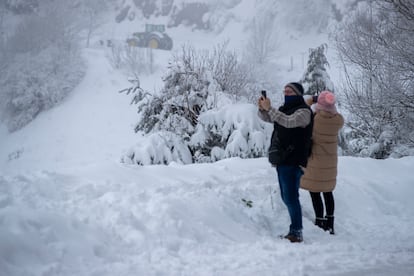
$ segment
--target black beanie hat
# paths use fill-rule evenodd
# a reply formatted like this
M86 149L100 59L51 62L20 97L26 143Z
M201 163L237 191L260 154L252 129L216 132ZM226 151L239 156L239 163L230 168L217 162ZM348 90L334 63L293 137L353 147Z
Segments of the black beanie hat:
M285 87L289 87L293 89L296 94L300 96L303 96L304 92L304 88L303 87L300 83L296 82L290 82L292 83L288 83Z

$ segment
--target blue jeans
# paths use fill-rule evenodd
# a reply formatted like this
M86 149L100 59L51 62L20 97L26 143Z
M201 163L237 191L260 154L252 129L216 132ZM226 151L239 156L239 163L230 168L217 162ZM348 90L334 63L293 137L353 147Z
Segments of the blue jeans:
M302 169L298 166L292 166L278 165L276 168L278 176L280 190L281 192L281 197L288 210L290 216L291 222L289 234L301 235L302 229L302 214L301 207L299 199L299 193L300 179L303 173Z

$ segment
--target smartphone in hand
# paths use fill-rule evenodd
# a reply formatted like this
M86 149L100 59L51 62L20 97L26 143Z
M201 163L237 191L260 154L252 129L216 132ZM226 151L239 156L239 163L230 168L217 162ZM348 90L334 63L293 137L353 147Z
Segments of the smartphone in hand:
M265 99L267 97L266 90L262 90L261 93L262 97Z

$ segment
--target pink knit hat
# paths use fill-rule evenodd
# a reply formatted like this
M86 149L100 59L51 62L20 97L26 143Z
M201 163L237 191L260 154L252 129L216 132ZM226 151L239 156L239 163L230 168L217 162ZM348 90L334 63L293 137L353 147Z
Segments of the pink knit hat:
M325 111L329 112L333 114L336 114L337 112L335 105L335 101L336 102L335 96L332 92L328 91L323 91L319 94L317 103L315 106L315 110L318 111L322 110Z

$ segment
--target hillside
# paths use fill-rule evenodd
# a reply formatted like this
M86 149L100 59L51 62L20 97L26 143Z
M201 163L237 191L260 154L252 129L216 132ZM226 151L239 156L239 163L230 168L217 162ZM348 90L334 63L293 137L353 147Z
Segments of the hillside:
M129 104L131 97L117 92L131 85L127 80L129 75L112 68L107 58L110 54L110 48L100 44L101 40L111 39L115 43L123 43L131 33L144 26L147 21L143 21L137 28L137 21L117 23L113 20L115 13L109 13L105 24L97 31L91 41L91 48L84 50L83 55L88 67L87 76L63 103L49 111L40 114L35 120L22 130L8 134L4 127L0 133L3 137L0 146L0 155L3 168L17 168L21 169L40 166L54 167L67 164L80 164L97 160L118 160L124 151L138 142L140 138L132 132L137 116L134 107ZM162 86L162 79L172 54L181 50L182 45L189 44L200 50L209 49L228 40L228 49L233 49L242 55L248 36L246 30L254 15L251 10L261 10L263 6L255 7L250 1L244 1L226 13L229 18L226 28L219 33L196 30L183 26L167 29L168 34L173 38L174 46L173 51L152 50L155 71L151 75L147 74L140 76L141 87L150 92L158 91ZM274 89L269 95L279 101L282 97L280 92L285 83L302 78L308 49L327 42L326 34L315 31L305 34L295 29L291 31L285 26L281 31L288 39L281 39L277 54L270 70L276 70L268 73L274 77ZM333 65L331 75L335 75L336 70ZM149 23L163 23L157 20ZM51 148L59 150L52 152Z
M86 76L64 102L39 116L23 129L10 134L0 127L0 276L95 275L103 276L122 275L270 275L384 275L409 276L414 270L414 220L412 157L382 160L364 158L340 157L336 202L336 236L331 236L313 225L313 214L309 195L301 190L301 199L304 216L304 244L292 244L278 237L287 231L289 218L280 196L275 172L265 158L250 159L230 158L215 163L183 165L173 162L169 165L137 166L120 164L120 156L133 145L143 143L145 138L132 132L137 118L136 106L130 105L131 97L117 92L130 85L127 74L113 68L107 58L108 48L98 42L103 39L122 41L140 26L133 22L115 23L113 13L92 39L91 47L82 51L87 67ZM275 78L273 96L280 99L283 83L301 78L308 49L328 42L327 33L290 27L284 16L278 19L281 30L279 51L273 62ZM228 12L229 20L221 32L208 32L183 26L167 29L174 41L173 51L179 51L181 43L190 43L201 49L213 47L217 43L229 40L229 46L242 53L247 36L246 25L255 14L252 1L245 0ZM156 72L140 77L141 86L148 91L158 91L162 85L162 78L172 52L153 50ZM329 71L334 82L340 75L333 58ZM251 208L242 201L252 200Z

